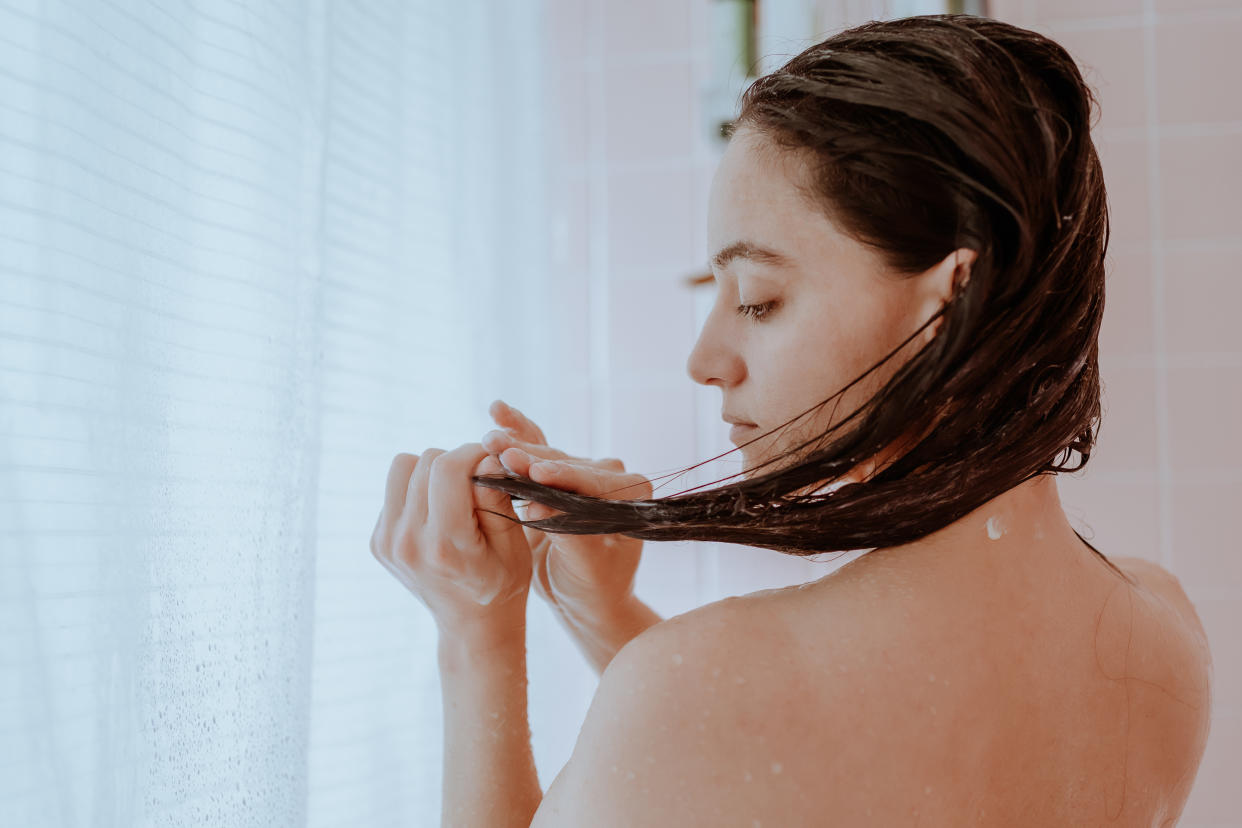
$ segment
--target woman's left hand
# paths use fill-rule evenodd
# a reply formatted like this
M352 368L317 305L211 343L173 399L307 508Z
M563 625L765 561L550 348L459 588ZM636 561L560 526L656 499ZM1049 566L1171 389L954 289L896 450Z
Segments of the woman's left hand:
M521 524L481 510L488 509L517 518L507 493L473 484L470 478L476 474L505 473L502 465L479 443L468 443L448 452L432 447L419 455L397 454L389 469L385 500L369 545L373 554L385 568L425 604L435 619L442 634L469 634L482 625L512 623L519 615L523 624L532 573L531 552Z

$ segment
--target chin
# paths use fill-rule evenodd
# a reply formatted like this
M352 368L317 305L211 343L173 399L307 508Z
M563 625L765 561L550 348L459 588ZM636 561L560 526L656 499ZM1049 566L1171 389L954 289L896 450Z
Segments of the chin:
M760 473L768 470L768 467L757 471L755 469L763 460L763 458L748 454L742 449L742 467L741 478L746 479L753 477L756 473Z

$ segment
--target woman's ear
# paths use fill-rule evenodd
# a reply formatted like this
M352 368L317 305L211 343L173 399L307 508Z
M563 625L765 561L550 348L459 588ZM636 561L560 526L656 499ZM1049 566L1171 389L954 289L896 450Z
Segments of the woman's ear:
M925 321L939 311L969 281L971 264L977 259L977 251L967 248L958 248L945 257L942 261L924 273L922 278L925 289L925 298L921 308L921 319ZM939 331L943 322L942 315L924 330L923 338L924 342L930 342Z

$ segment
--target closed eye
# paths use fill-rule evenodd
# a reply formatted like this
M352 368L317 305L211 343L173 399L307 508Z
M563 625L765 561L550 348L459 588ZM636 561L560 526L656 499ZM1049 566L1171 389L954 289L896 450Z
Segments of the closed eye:
M757 321L762 321L767 318L778 303L776 300L766 302L752 305L738 305L737 310L738 314L749 316Z

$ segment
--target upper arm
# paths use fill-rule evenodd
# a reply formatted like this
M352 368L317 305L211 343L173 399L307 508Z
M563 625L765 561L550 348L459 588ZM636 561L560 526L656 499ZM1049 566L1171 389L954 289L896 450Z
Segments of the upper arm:
M618 826L671 824L668 798L702 750L695 740L687 741L683 721L687 694L694 691L679 681L688 653L678 653L677 637L662 625L656 625L626 644L607 665L589 708L570 758L549 787L532 822L532 828L560 828L564 826ZM684 791L692 797L697 787L687 780ZM674 655L680 655L683 663L676 665Z
M693 664L699 659L681 644L677 632L659 623L624 646L605 669L568 762L548 788L531 827L554 828L577 826L669 826L693 823L686 818L704 792L705 760L718 727L707 728L713 705L700 697L698 705L709 713L692 714L692 700L703 693L702 680Z
M779 731L788 723L805 739L806 723L799 720L798 705L783 704L745 653L759 641L753 632L718 625L699 612L677 617L680 623L655 625L623 648L605 670L569 760L547 790L531 828L559 828L563 826L675 826L716 825L742 814L771 825L773 802L800 799L793 773L780 771L794 762Z

